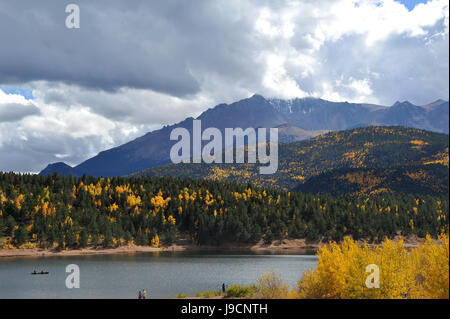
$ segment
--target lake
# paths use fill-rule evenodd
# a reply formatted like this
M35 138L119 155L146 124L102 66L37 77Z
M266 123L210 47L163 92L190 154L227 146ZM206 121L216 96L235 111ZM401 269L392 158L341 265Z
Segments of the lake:
M305 271L317 266L317 257L312 254L295 255L240 252L200 252L184 251L182 252L164 252L109 255L69 256L10 258L0 258L0 298L137 298L138 291L145 288L150 298L174 298L179 292L194 296L196 291L214 290L220 288L223 282L227 285L236 284L246 285L256 283L258 277L269 271L273 271L280 275L287 284L295 285ZM66 276L65 267L70 264L77 264L80 270L80 288L69 289L65 287ZM34 269L49 271L48 275L30 275Z

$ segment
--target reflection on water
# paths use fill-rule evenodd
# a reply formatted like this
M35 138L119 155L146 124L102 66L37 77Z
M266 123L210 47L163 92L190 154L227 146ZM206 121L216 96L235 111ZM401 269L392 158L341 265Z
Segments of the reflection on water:
M237 283L246 285L255 283L259 276L269 271L273 271L280 275L287 284L295 285L304 272L316 266L317 258L312 251L306 251L302 254L291 255L280 252L270 252L203 251L197 252L184 251L180 252L159 252L118 255L101 255L15 258L0 258L0 298L136 298L138 291L145 288L151 298L171 298L182 292L193 296L196 291L212 290L220 288L223 282L229 285ZM66 275L65 268L69 264L77 264L80 269L80 289L66 289L65 284ZM31 275L32 270L49 271L49 275Z

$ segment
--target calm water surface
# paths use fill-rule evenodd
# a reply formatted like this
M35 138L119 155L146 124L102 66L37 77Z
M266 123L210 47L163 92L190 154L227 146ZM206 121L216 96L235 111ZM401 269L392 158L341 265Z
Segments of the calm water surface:
M269 271L273 271L280 275L286 283L293 285L302 277L303 272L315 267L317 263L317 257L312 255L259 254L245 253L203 252L160 252L158 253L142 253L122 255L112 255L18 258L0 258L0 298L136 298L138 291L145 288L150 298L172 298L181 292L193 296L196 291L212 290L219 289L223 282L229 285L237 283L245 285L256 283L258 277ZM65 267L69 264L77 264L80 269L80 289L67 289L65 285L66 274ZM35 269L49 271L49 275L33 275L29 274Z

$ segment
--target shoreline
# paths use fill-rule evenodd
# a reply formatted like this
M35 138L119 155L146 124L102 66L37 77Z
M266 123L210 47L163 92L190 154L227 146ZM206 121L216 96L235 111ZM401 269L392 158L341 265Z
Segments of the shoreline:
M91 247L82 249L72 249L62 250L34 248L24 248L0 249L0 258L29 257L67 256L102 255L108 255L129 254L151 252L170 252L193 251L216 251L221 250L225 251L258 252L262 253L269 252L276 252L303 253L315 250L319 247L319 243L308 243L303 239L287 239L285 240L275 241L269 245L264 245L262 241L255 244L227 244L219 246L204 245L200 246L189 243L178 243L166 247L164 246L158 248L149 246L140 246L136 245L130 246L122 246L114 248L103 248L99 247L95 248Z
M189 243L179 243L164 247L139 246L135 245L131 246L122 246L114 248L93 248L58 250L52 249L26 248L0 249L0 260L3 258L28 257L70 256L106 255L130 254L152 252L170 252L193 251L215 251L222 250L227 252L234 251L258 253L272 253L297 254L311 254L318 250L319 247L328 243L319 241L309 242L304 239L285 239L273 241L270 245L265 245L262 240L255 244L226 244L219 246L212 246L208 245L200 246ZM416 237L412 238L403 238L405 243L405 247L415 247L418 243L423 243L425 239ZM368 244L371 246L376 246L376 244ZM357 241L362 244L364 241ZM395 237L393 240L399 239Z

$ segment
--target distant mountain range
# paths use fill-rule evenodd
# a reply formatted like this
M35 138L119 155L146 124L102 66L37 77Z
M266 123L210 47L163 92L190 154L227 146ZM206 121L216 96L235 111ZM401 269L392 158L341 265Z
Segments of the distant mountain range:
M374 125L383 126L398 125L449 134L449 102L441 100L425 105L419 106L406 102L397 102L390 107L370 104L366 104L342 102L332 102L321 99L307 98L287 100L275 99L266 99L258 94L231 104L220 104L202 113L197 119L202 120L202 128L215 127L222 131L226 128L246 128L279 127L279 142L290 143L307 139L332 131L349 129ZM57 172L66 175L80 176L84 174L94 176L118 176L127 175L170 162L169 152L175 141L170 141L170 132L177 127L182 127L192 131L193 118L187 118L182 122L156 130L120 146L104 151L76 166L72 167L61 162L48 165L40 174L47 175Z

